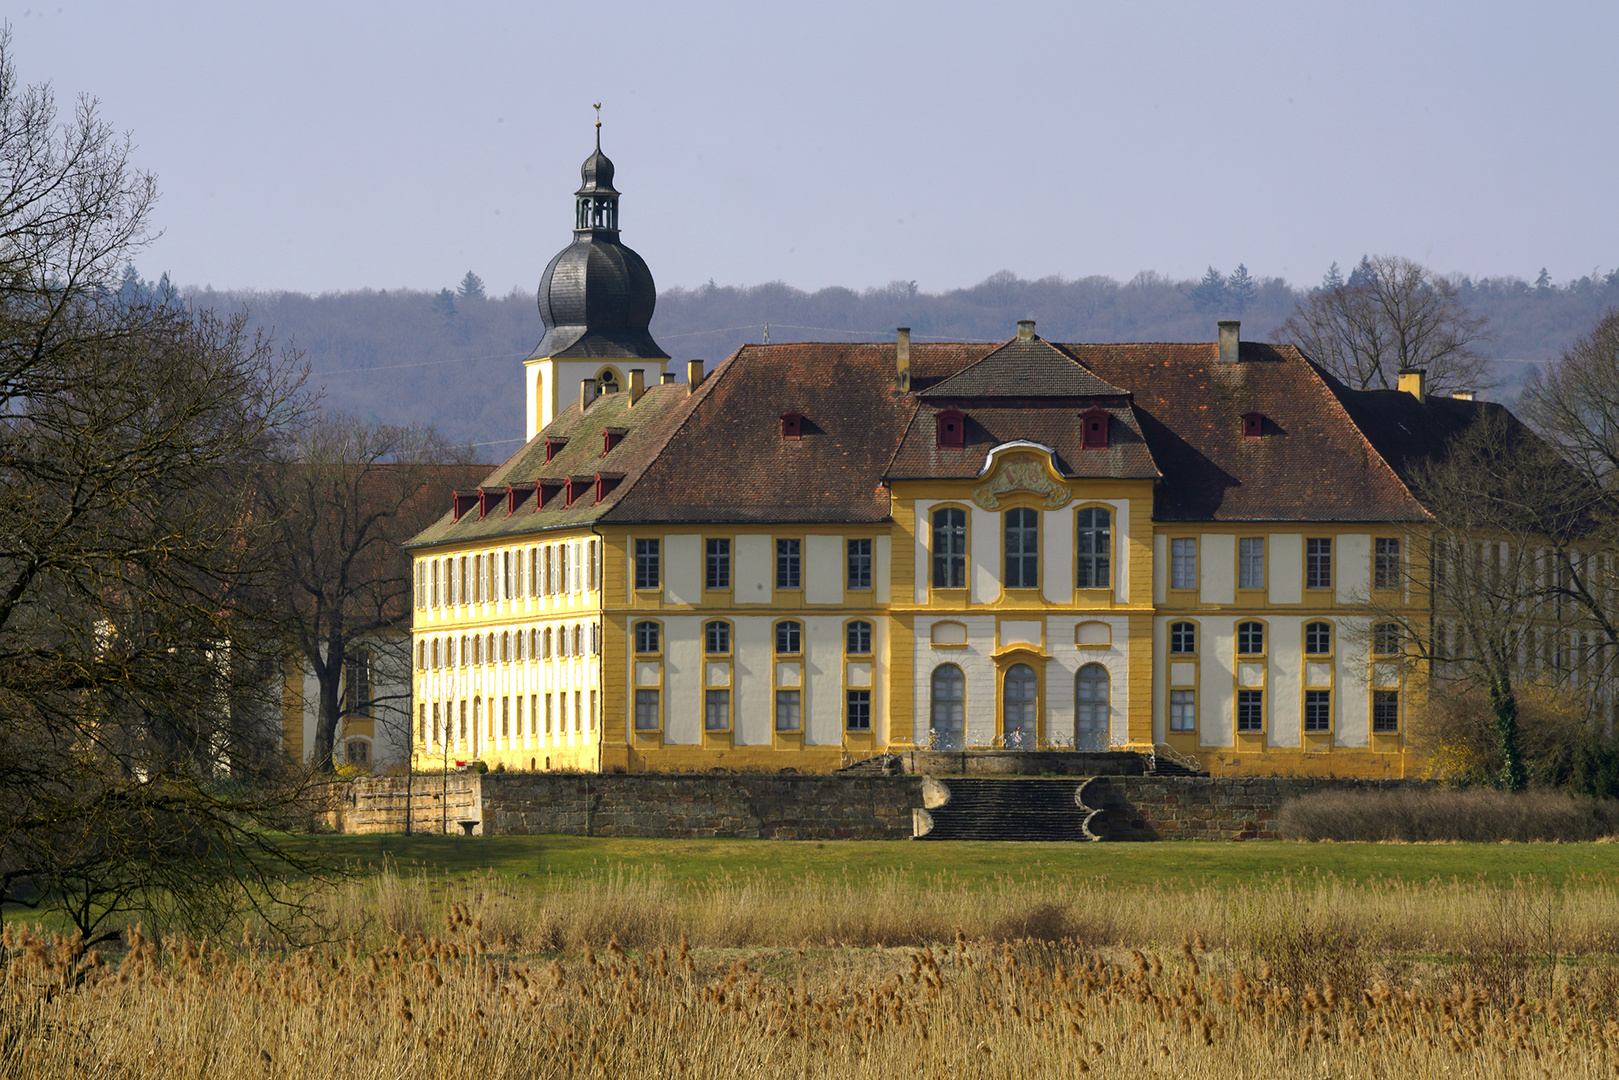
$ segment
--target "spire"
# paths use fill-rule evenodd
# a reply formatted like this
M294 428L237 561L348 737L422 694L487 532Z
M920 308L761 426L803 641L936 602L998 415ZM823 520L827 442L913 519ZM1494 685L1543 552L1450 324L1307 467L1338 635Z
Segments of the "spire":
M596 149L581 166L582 187L576 192L576 235L595 233L602 234L618 232L618 201L620 193L613 188L614 165L601 150L601 138L600 103L595 103L597 118L595 122Z

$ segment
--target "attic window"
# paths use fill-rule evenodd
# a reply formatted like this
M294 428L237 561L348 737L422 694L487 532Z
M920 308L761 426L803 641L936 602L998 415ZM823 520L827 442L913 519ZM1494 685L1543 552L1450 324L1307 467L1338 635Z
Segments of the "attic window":
M1082 438L1082 446L1087 449L1098 448L1107 448L1109 444L1109 414L1103 409L1093 409L1081 414Z
M789 412L780 415L781 431L781 438L786 439L797 439L801 438L802 413Z
M544 439L545 453L545 461L548 463L553 460L554 456L566 446L567 442L566 438L560 438L549 436Z
M626 428L606 428L602 430L603 442L602 454L604 456L613 450L622 440L626 433Z
M458 492L452 492L452 520L458 522L464 514L477 504L480 495L474 493L470 494Z
M564 502L564 507L571 507L581 492L580 487L573 478L568 478L563 482Z
M538 493L535 509L537 513L548 502L565 486L561 480L540 480L538 484Z
M506 488L507 508L507 517L511 516L515 511L519 496L517 490L509 483Z
M937 446L941 448L961 448L965 446L965 414L955 409L946 409L936 415L937 430L936 435Z
M478 493L478 519L482 521L488 512L489 504L489 497L490 493L484 489L480 489Z
M1263 436L1264 418L1263 414L1256 412L1250 412L1242 415L1242 431L1244 439L1259 439Z
M622 478L622 474L612 473L597 473L595 480L595 502L599 503L614 490Z

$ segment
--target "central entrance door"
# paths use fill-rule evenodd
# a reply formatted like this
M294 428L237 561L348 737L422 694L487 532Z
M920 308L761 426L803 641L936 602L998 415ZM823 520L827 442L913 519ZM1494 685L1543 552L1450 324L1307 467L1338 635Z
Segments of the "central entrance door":
M1037 680L1033 670L1028 664L1016 664L1006 671L1003 689L1003 744L1010 749L1034 749L1036 736Z
M964 734L965 681L962 669L954 664L943 664L936 668L932 676L930 722L930 748L942 750L958 750L964 747Z
M1087 663L1080 668L1076 675L1075 692L1076 707L1075 726L1075 748L1081 750L1106 750L1109 744L1110 734L1110 688L1108 671L1099 663Z

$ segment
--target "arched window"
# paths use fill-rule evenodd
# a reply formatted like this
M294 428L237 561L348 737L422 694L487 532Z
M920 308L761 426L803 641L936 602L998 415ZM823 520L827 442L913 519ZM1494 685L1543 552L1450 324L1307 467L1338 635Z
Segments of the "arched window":
M931 683L930 732L930 745L932 749L953 750L962 749L964 734L965 679L961 668L954 664L942 664L933 671Z
M511 652L511 636L509 631L501 633L500 658L502 662L508 662L512 659Z
M1077 573L1076 582L1078 588L1111 588L1111 514L1108 509L1099 507L1086 507L1078 510L1076 539L1077 559Z
M581 624L575 624L573 631L572 651L574 656L583 656L583 638L582 633L583 629Z
M1242 655L1258 655L1264 653L1264 624L1257 622L1243 622L1237 626L1237 654Z
M1177 622L1171 624L1169 630L1169 649L1171 654L1192 654L1196 652L1196 629L1195 624L1188 622Z
M854 620L847 625L846 644L846 652L851 655L867 655L872 653L872 623L861 620Z
M1075 741L1076 749L1105 750L1109 744L1110 722L1110 680L1106 668L1098 663L1087 663L1080 668L1075 677Z
M1015 508L1005 513L1005 588L1033 589L1039 587L1038 546L1038 518L1035 510L1028 508Z
M620 381L618 373L613 368L605 368L598 375L598 384L600 392L604 394L618 392L620 387Z
M417 668L424 671L427 667L427 642L424 640L418 643Z
M948 507L935 511L932 518L933 588L965 588L966 530L966 515L964 509Z
M543 647L542 654L543 658L548 660L552 657L553 649L553 632L551 627L545 627L543 633Z
M1330 624L1325 622L1313 622L1306 625L1305 630L1305 651L1307 655L1326 655L1332 653L1332 629Z
M635 630L635 652L640 653L659 653L659 627L657 623L648 621L636 623Z
M796 654L802 651L801 633L802 629L801 624L795 621L784 621L777 624L776 629L776 645L775 650L777 654Z
M473 640L474 651L473 656L473 664L481 664L483 660L483 637L480 635L474 635Z
M717 620L705 624L705 652L710 655L722 655L729 654L731 650L730 624Z
M1003 687L1003 734L1006 747L1032 748L1035 744L1038 685L1035 673L1028 664L1016 664L1006 671Z

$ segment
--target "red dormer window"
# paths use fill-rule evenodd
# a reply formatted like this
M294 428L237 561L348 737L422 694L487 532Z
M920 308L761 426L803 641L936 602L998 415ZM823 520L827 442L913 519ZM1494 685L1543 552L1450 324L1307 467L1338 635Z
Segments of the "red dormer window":
M477 504L480 497L478 494L466 494L458 492L452 492L452 520L458 522L464 514Z
M614 428L608 428L602 430L603 442L602 454L604 456L613 450L622 440L625 434L624 429Z
M545 461L548 463L566 446L567 440L565 439L547 436L544 441L545 453Z
M537 513L548 502L564 487L564 482L557 480L540 480L537 486L537 494L535 510Z
M1245 439L1258 439L1262 437L1264 425L1264 415L1257 412L1250 412L1242 415L1242 434Z
M512 515L515 511L518 499L518 493L511 484L508 484L506 490L507 512L508 517Z
M614 490L622 477L615 474L597 474L595 481L595 502L599 503Z
M1082 446L1087 449L1098 448L1107 448L1109 444L1109 414L1103 409L1093 409L1081 414Z
M488 512L489 504L489 492L481 488L477 495L478 515L478 519L482 521Z
M565 507L571 507L580 493L579 487L571 477L563 482L564 503Z
M780 415L781 435L782 439L799 439L801 435L803 415L795 412L789 412Z
M941 448L961 448L965 446L965 414L955 409L946 409L936 414L936 445Z

